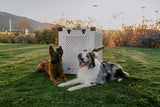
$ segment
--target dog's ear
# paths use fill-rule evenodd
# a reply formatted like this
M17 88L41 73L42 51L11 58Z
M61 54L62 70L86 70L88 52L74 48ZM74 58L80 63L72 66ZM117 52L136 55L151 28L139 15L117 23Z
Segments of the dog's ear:
M89 67L90 68L94 68L95 66L95 54L92 52L90 52L89 55L91 59L91 61Z
M95 55L92 51L91 53L92 64L92 68L95 67Z
M82 53L80 53L80 55L79 53L77 57L79 61L79 66L81 66L80 60L82 56Z
M56 52L60 53L61 57L63 54L63 50L61 46L58 46L60 47L56 49Z
M54 51L54 50L51 45L49 48L50 56Z
M63 50L61 46L59 46L59 51L62 57L63 53Z
M82 56L82 53L81 53L79 54L78 54L77 58L78 56L78 60L80 60Z

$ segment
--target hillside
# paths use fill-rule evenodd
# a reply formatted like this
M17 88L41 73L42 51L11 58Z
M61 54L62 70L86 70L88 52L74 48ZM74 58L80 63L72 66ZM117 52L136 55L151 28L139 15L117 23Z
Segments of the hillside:
M11 19L12 23L12 29L19 29L19 26L21 21L25 21L29 22L29 23L33 28L34 32L35 30L39 30L39 28L42 29L46 28L50 28L50 24L48 23L42 23L25 17L18 16L11 14L3 12L0 12L0 30L3 30L1 29L6 30L9 28L9 19Z

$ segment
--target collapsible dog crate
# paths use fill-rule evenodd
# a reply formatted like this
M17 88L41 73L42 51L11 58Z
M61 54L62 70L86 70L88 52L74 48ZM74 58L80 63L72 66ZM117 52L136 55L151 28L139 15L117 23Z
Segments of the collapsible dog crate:
M89 27L91 28L59 28L59 46L62 46L63 52L63 59L62 57L63 63L64 73L67 74L76 74L79 68L79 62L77 57L79 53L86 49L89 53L90 52L94 49L102 45L103 38L103 34L101 30L99 30L94 27ZM102 50L101 50L99 51L98 52L99 56L99 60L103 59L102 58Z

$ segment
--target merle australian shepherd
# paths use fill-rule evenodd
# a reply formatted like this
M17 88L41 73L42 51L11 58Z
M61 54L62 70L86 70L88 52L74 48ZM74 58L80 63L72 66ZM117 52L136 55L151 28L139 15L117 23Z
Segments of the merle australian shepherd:
M75 84L80 83L80 85L75 86L68 89L68 91L72 91L87 87L94 86L98 84L105 84L103 83L115 80L119 82L123 80L123 78L128 78L129 76L130 75L126 72L124 72L121 66L112 62L105 61L101 61L101 63L98 59L98 54L95 52L83 52L78 55L79 64L80 68L77 74L77 78L64 83L59 84L59 85L57 86L62 87Z

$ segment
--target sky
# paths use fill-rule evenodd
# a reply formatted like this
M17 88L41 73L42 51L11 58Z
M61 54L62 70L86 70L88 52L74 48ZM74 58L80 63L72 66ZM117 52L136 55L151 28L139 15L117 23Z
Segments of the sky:
M124 23L127 25L132 25L136 24L141 23L143 15L145 19L151 19L154 21L160 17L160 0L0 0L0 11L5 12L7 12L15 15L27 17L37 21L44 22L53 23L63 17L64 17L71 20L87 20L88 17L90 17L97 20L95 21L99 23L99 25L102 25L104 29L110 29L108 28L115 29L120 29L121 24ZM157 14L155 11L155 9L159 11ZM141 8L144 7L146 8Z

